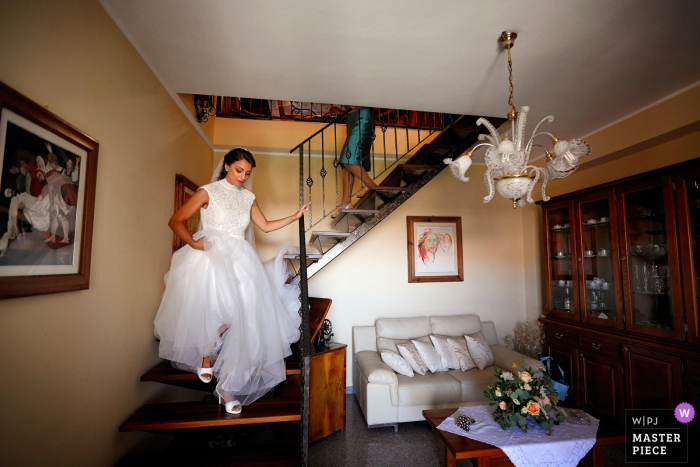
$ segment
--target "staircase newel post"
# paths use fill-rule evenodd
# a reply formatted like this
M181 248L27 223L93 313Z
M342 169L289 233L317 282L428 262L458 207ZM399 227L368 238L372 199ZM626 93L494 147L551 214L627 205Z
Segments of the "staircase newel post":
M302 320L300 330L300 339L299 344L301 353L300 366L301 432L301 466L306 467L308 462L309 416L309 386L311 345L307 266L305 224L305 218L303 214L298 223L299 227L300 295L301 308L300 313ZM299 206L304 205L303 181L303 144L300 148Z

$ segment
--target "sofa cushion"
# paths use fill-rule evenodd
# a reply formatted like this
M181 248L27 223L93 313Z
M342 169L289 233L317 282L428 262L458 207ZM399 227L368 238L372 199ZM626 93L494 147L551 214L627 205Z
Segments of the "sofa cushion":
M459 338L448 338L447 340L448 344L451 348L457 357L462 371L467 371L472 369L477 368L477 366L468 351L465 337Z
M418 317L414 318L395 318L377 319L376 326L377 337L381 337L393 339L402 339L407 340L428 335L432 333L431 329L430 318L426 317Z
M482 330L481 320L479 316L475 314L466 314L462 315L442 316L432 316L430 319L432 334L442 335L450 337L455 336L470 335L478 332Z
M480 370L482 370L494 364L494 357L490 348L481 332L465 337L467 341L467 347L472 358Z
M439 356L443 367L447 369L460 369L460 363L458 357L449 344L447 338L440 337L431 335L430 338L433 345Z
M397 375L387 364L383 362L379 354L373 351L362 351L355 354L355 362L367 379L369 383L384 384L397 384Z
M402 375L413 377L414 373L409 363L396 353L388 350L383 350L380 354L382 360L395 372Z
M448 371L447 374L459 381L461 386L461 400L466 401L487 400L483 393L488 386L492 385L498 380L494 374L494 366L489 366L482 370L475 368L469 371L453 370Z
M425 364L432 373L448 371L446 370L449 369L443 366L439 355L431 343L427 343L416 340L412 341Z
M397 345L411 342L411 339L394 339L382 337L378 337L376 340L377 351L380 352L383 350L388 350L399 353ZM416 338L413 338L413 340L418 340L422 342L431 343L429 336L428 335Z
M425 375L427 371L427 367L421 358L415 346L412 342L408 342L410 343L398 344L397 346L401 355L408 363L411 367L414 372L420 375Z
M416 375L412 378L407 376L397 375L398 383L399 406L424 406L451 403L457 403L461 401L462 388L460 382L446 373L429 373L423 376Z

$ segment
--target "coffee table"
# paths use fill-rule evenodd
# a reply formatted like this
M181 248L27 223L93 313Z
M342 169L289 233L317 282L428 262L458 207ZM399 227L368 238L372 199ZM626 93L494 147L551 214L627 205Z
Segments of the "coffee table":
M437 429L440 424L457 410L456 408L446 409L424 410L423 415L429 424L436 432L445 445L446 467L456 467L456 460L465 458L476 459L475 467L514 466L506 455L499 447ZM623 432L600 420L595 445L583 459L589 465L596 467L602 467L604 463L604 445L622 443L626 440Z

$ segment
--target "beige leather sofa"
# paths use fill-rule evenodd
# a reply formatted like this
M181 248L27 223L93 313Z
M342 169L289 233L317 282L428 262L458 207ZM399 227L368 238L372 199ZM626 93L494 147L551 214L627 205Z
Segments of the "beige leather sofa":
M487 400L483 394L484 390L496 381L493 366L480 370L476 368L468 371L454 370L410 377L397 374L381 360L378 350L391 350L398 353L397 344L408 342L412 339L430 342L429 335L452 336L470 335L481 331L490 347L494 356L495 366L510 371L513 361L521 361L521 368L541 368L540 362L498 344L494 322L482 322L477 314L422 317L391 319L378 319L375 326L353 327L353 383L356 395L369 427L393 425L396 432L399 423L423 420L422 410L484 404Z

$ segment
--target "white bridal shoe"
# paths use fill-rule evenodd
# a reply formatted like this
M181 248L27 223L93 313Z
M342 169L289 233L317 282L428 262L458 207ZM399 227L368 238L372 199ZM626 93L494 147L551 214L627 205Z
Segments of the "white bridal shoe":
M234 414L239 414L242 412L242 408L241 404L238 400L234 400L229 402L225 402L225 398L216 391L214 391L214 395L218 398L219 404L224 405L227 413ZM233 407L238 407L236 408Z
M213 369L211 368L197 368L197 374L199 378L202 382L207 383L211 382L213 378ZM209 375L210 377L209 379L205 379L202 375Z

